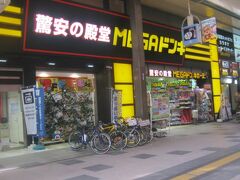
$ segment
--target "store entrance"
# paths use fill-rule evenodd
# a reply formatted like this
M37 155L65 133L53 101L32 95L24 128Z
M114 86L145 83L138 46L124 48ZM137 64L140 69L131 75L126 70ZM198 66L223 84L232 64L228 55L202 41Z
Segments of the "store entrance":
M61 71L44 71L40 70L36 72L36 76L37 88L44 88L44 97L45 113L44 119L45 123L45 133L44 137L40 137L43 144L50 144L58 142L65 142L68 138L69 134L73 131L78 128L79 123L84 121L90 126L95 123L97 109L96 108L96 99L95 78L94 74L86 74L77 72Z
M0 85L0 151L5 151L14 148L23 147L24 145L24 139L23 116L21 106L21 98L20 91L21 85Z
M212 99L211 84L205 84L205 87L201 87L197 79L185 79L169 77L147 77L147 89L152 98L151 111L151 116L152 120L156 121L160 121L167 118L172 126L175 125L182 125L195 123L206 122L214 120L213 117Z

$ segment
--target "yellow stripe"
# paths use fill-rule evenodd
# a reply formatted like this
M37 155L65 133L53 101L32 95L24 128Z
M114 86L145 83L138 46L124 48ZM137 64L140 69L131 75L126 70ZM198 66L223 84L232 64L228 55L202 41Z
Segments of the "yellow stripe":
M19 37L19 38L22 37L22 32L19 30L14 30L2 28L0 28L0 35L6 36Z
M211 59L206 57L197 56L185 54L185 58L190 60L194 60L207 61L211 61Z
M190 52L200 54L206 55L210 55L210 52L199 50L194 49L190 48L186 48L186 52Z
M223 166L239 159L240 159L240 152L238 152L231 155L218 160L211 163L205 166L203 166L194 170L188 172L179 176L173 178L170 180L189 180L197 177L198 176L208 173L217 169Z
M0 16L0 23L3 23L17 25L21 25L21 19L17 18L13 18L2 16Z
M6 12L8 12L16 14L21 14L22 12L20 7L12 6L8 6L3 10Z
M197 47L206 49L210 49L210 47L206 45L201 44L197 44L192 47Z

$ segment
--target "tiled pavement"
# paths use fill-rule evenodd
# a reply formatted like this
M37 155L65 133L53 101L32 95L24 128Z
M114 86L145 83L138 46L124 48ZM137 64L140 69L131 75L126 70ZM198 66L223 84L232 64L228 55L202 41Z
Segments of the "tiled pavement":
M240 124L230 123L216 124L218 123L208 123L195 126L174 127L170 130L170 134L166 137L162 138L155 138L150 144L143 146L118 152L110 152L104 155L95 155L90 151L74 152L67 148L35 153L29 153L22 155L18 155L14 154L14 156L5 158L0 154L0 179L3 180L21 179L28 180L28 179L39 180L95 180L99 179L110 180L128 180L132 179L147 180L155 180L168 179L177 175L208 163L235 152L239 151L240 147ZM220 169L214 172L201 176L195 179L215 179L217 173L224 174L216 179L220 180L225 178L234 180L240 176L239 161L236 161L227 166Z

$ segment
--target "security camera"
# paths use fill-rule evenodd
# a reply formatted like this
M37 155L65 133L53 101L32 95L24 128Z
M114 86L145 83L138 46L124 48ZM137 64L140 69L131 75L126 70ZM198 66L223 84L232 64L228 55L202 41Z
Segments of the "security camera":
M11 0L0 0L0 13L10 4Z

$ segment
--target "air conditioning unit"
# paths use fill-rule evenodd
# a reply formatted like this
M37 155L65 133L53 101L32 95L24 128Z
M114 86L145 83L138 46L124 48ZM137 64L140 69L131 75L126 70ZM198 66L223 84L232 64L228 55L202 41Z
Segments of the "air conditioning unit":
M0 0L0 13L10 4L11 0Z

